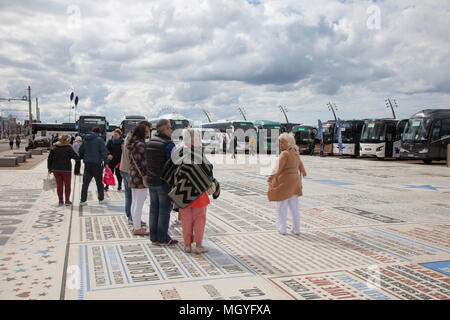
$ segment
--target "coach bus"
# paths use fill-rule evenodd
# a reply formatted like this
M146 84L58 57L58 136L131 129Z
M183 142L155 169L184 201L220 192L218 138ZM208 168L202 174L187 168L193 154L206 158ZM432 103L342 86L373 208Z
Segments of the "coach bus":
M333 154L348 155L354 157L358 156L360 152L360 142L361 134L364 124L364 120L340 120L340 126L342 142L342 152L339 152L338 133L338 129L337 122L334 128L333 139Z
M407 122L403 133L400 154L401 158L416 159L422 160L426 163L430 163L434 160L445 160L447 156L447 146L450 142L450 109L426 109L414 114Z
M312 150L311 150L314 146L313 142L316 137L318 134L318 130L316 127L309 125L299 125L294 127L293 126L292 133L293 133L295 138L296 144L299 148L299 153L302 154L310 154Z
M279 148L278 138L280 134L281 128L281 123L267 120L257 120L253 122L253 123L256 128L257 132L257 152L260 153L262 149L269 153L273 150L276 152L276 148ZM273 132L276 136L272 136Z
M157 123L160 119L166 119L170 121L172 129L172 139L174 143L178 143L183 140L182 135L183 135L182 130L178 130L181 129L190 128L191 126L191 121L183 116L179 114L175 113L170 113L172 114L168 114L162 115L157 118L147 120L151 123L152 127L152 136L156 133ZM175 137L175 133L177 133L176 135Z
M297 126L301 125L301 123L281 123L280 126L280 133L283 133L287 132L288 133L293 132L293 128Z
M140 121L146 120L146 117L142 116L125 116L125 118L121 121L120 126L123 136L126 136L130 131L131 133Z
M222 151L230 150L231 143L233 143L234 135L237 134L237 144L236 151L242 150L247 154L249 150L249 143L250 135L254 134L255 136L257 133L256 128L253 123L249 121L229 120L220 120L220 121L209 123L204 123L201 125L202 129L214 129L218 134L219 145L222 146ZM241 137L238 135L244 135Z
M334 129L336 125L336 121L334 120L330 120L322 124L322 131L324 143L323 154L332 155L333 153L334 133ZM320 133L319 131L315 138L315 153L320 153L321 145L321 140Z
M79 133L79 135L83 137L87 134L91 132L94 127L99 127L101 131L101 136L106 142L106 136L109 129L109 124L104 116L90 116L92 115L84 116L84 115L79 117L75 124L75 128Z
M400 157L401 140L404 128L408 120L406 119L402 120L394 119L370 119L365 121L361 135L360 144L360 157L375 157L381 160L387 158L399 159Z

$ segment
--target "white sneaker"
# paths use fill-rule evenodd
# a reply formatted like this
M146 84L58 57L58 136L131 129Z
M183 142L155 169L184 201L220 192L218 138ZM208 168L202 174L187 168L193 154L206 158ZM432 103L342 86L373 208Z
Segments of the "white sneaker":
M101 201L99 201L99 204L106 204L110 202L110 199L109 198L105 198Z
M81 202L81 200L79 205L80 207L84 206L88 205L87 204L86 200L85 202Z

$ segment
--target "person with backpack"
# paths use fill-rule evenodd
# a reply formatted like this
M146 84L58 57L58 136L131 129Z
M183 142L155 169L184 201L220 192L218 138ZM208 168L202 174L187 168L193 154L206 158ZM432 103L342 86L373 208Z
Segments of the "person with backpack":
M97 126L92 129L92 132L86 135L82 144L79 150L79 155L84 161L84 170L81 194L80 206L84 206L87 205L88 188L93 177L96 182L98 194L98 199L100 204L106 204L110 200L104 197L104 190L102 178L103 178L103 169L109 167L108 165L107 152L104 141L101 137L101 128Z
M77 153L72 148L70 144L70 137L67 135L61 135L58 142L55 143L48 156L47 164L48 172L54 175L57 185L57 192L60 206L64 206L64 201L63 192L65 196L65 205L69 206L73 204L70 200L72 167L71 159L78 160L80 159Z
M119 170L118 165L120 164L122 153L122 146L124 142L121 131L118 127L114 132L112 138L108 142L106 146L108 153L109 167L110 165L111 170L116 176L118 182L118 186L117 190L120 191L122 190L122 177ZM105 190L109 189L109 185L105 185Z

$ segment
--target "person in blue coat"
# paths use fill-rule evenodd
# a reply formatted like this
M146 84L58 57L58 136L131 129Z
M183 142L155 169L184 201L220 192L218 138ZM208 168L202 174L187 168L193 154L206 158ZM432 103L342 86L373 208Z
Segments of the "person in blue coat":
M79 155L84 161L84 167L83 182L81 194L80 206L84 206L87 205L87 201L88 187L93 177L96 182L98 194L98 199L100 204L105 204L110 200L104 198L104 188L102 180L103 176L103 169L108 167L107 151L105 143L101 137L101 129L98 127L94 127L92 132L86 135L82 144L79 150Z

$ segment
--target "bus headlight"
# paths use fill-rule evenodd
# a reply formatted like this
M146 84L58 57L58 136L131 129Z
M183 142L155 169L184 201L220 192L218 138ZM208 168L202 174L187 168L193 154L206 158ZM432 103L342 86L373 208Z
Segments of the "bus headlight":
M379 146L381 147L376 148L377 153L378 152L383 150L384 146Z
M429 149L427 148L425 148L419 151L419 153L423 154L424 153L428 153L429 151Z

